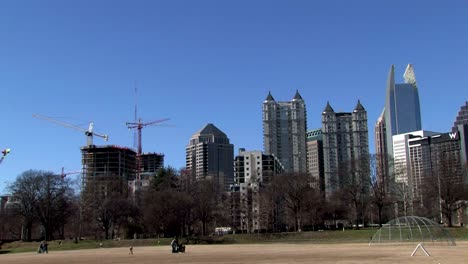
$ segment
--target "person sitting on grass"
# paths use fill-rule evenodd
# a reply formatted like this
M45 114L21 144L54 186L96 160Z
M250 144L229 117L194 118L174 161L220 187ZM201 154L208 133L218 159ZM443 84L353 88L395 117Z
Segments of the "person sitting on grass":
M171 245L172 249L172 253L177 253L178 251L178 245L179 245L177 237L176 237L172 240Z

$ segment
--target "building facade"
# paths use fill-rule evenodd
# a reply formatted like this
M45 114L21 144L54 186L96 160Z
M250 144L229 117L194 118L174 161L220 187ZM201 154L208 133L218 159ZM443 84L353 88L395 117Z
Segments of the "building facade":
M384 115L387 153L391 158L393 155L392 136L407 133L413 131L417 131L422 129L419 97L417 85L413 66L409 63L403 76L405 81L403 84L395 84L395 74L394 65L392 65L388 76L386 91L386 97Z
M466 100L465 105L461 106L460 110L459 110L458 114L455 119L454 124L452 128L452 132L456 132L458 129L458 125L461 125L468 124L468 100L467 102Z
M334 192L346 184L345 179L339 176L342 168L349 168L353 167L358 169L361 177L369 177L369 157L368 136L367 113L359 100L353 112L335 112L328 102L322 114L322 126L323 144L325 195L328 198Z
M301 172L305 173L307 171L306 128L306 104L297 90L294 98L288 102L276 102L270 92L263 103L262 111L263 115L263 134L264 150L265 154L270 154L274 155L280 160L284 167L286 172Z
M395 182L409 184L409 180L411 173L410 159L409 150L409 140L415 138L420 138L438 134L437 132L428 131L422 130L407 133L395 135L392 138L393 154L394 152L393 161L393 167L395 178Z
M139 181L135 181L135 185L140 185L140 187L145 188L150 185L151 180L154 176L160 169L164 168L164 155L157 153L143 153L137 156L137 163L138 170L137 174L139 174Z
M93 197L105 197L111 193L119 193L125 197L130 193L132 193L132 189L135 186L130 186L130 183L134 182L136 175L136 152L131 149L114 145L100 146L91 145L91 146L81 148L82 158L82 189L83 191L93 195Z
M230 192L231 216L231 222L234 228L240 232L245 233L251 233L271 229L272 223L272 218L268 215L271 210L266 210L261 198L260 192L270 183L275 176L285 171L280 161L273 155L268 155L264 154L260 151L247 151L241 148L234 161L234 175L235 183L231 185Z
M386 133L385 120L385 109L384 109L378 119L375 125L374 131L375 151L375 158L377 173L376 177L380 184L385 187L385 192L389 191L390 185L391 183L389 179L388 162L389 155L387 153Z
M323 147L323 138L321 129L316 129L314 130L309 130L306 135L307 137L307 171L310 178L310 186L323 192L324 192L325 188L324 179L324 170Z
M457 125L457 131L448 133L442 133L429 136L419 137L414 137L408 140L409 152L409 159L411 171L410 187L414 203L420 205L420 207L426 207L429 202L434 200L434 193L427 193L425 186L438 184L439 200L446 190L445 189L455 185L468 184L468 179L466 176L467 151L468 147L467 141L468 137L468 125ZM440 208L440 219L442 222L442 208ZM443 202L440 200L435 202L435 204ZM463 222L463 220L459 219L457 220Z
M216 188L221 191L228 191L230 186L233 182L233 162L234 158L233 145L229 143L229 138L220 130L212 124L208 124L192 136L186 148L186 169L190 171L191 177L195 180L211 180Z

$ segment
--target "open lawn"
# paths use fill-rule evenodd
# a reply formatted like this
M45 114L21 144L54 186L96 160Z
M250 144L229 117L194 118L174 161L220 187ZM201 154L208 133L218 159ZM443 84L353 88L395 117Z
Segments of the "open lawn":
M97 263L103 264L108 263L229 263L355 263L363 264L370 263L442 263L468 263L468 241L458 242L455 247L426 245L426 249L432 255L428 257L420 249L414 257L410 256L416 245L380 245L370 246L366 243L330 244L320 243L322 244L304 243L297 244L285 243L260 244L198 245L188 245L185 253L172 254L169 246L134 246L134 255L129 255L128 247L114 248L102 248L92 249L51 251L47 254L39 254L30 252L14 254L0 254L0 263L23 264L33 264L48 263L52 264Z

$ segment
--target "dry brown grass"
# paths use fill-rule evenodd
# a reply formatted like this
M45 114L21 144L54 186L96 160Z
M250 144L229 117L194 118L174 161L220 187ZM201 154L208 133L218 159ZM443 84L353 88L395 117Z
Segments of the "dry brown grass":
M128 255L129 248L106 248L64 251L52 251L48 254L24 253L0 255L0 263L23 264L33 264L48 263L52 264L97 263L103 264L108 263L193 263L273 263L355 263L363 264L372 263L468 263L468 242L459 242L456 247L427 245L426 248L431 255L430 257L425 256L422 251L418 251L414 257L410 257L415 245L387 245L369 246L363 243L347 244L265 244L219 245L188 245L186 253L171 254L170 247L134 247L134 255Z

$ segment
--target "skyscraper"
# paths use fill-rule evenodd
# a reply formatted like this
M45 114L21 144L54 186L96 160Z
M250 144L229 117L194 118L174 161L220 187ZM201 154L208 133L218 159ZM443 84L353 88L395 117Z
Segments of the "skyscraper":
M395 84L394 69L394 65L392 65L388 76L386 91L386 97L384 114L387 154L393 157L392 136L409 132L421 130L421 119L419 97L417 85L413 67L412 64L408 64L408 65L403 76L405 81L403 84Z
M344 186L347 183L339 176L340 170L346 167L353 167L359 169L361 176L365 177L369 177L369 159L368 136L367 113L359 100L353 112L340 112L336 113L328 102L322 114L323 151L324 157L325 194L327 198L335 191Z
M386 135L385 130L386 132L384 113L385 115L385 110L383 110L377 121L375 125L375 132L374 136L375 144L375 150L376 156L375 154L376 161L377 171L377 179L382 187L383 185L385 191L388 191L390 182L388 180L388 157L387 150Z
M270 92L264 102L262 111L263 115L263 132L264 150L265 154L273 154L280 160L283 165L286 172L307 172L306 145L306 109L304 101L297 90L294 98L288 102L276 102Z
M461 106L460 110L454 122L454 124L452 128L452 132L456 132L458 129L458 125L461 125L468 124L468 100L467 102L466 100L465 105Z
M229 191L229 185L233 183L233 164L234 156L233 147L225 133L224 133L212 124L208 124L192 136L189 143L186 148L186 169L191 172L192 178L195 180L211 180L216 188L222 191Z
M307 131L307 157L308 161L307 163L308 169L308 173L310 177L310 186L324 192L324 172L323 149L323 138L321 129L311 130Z

